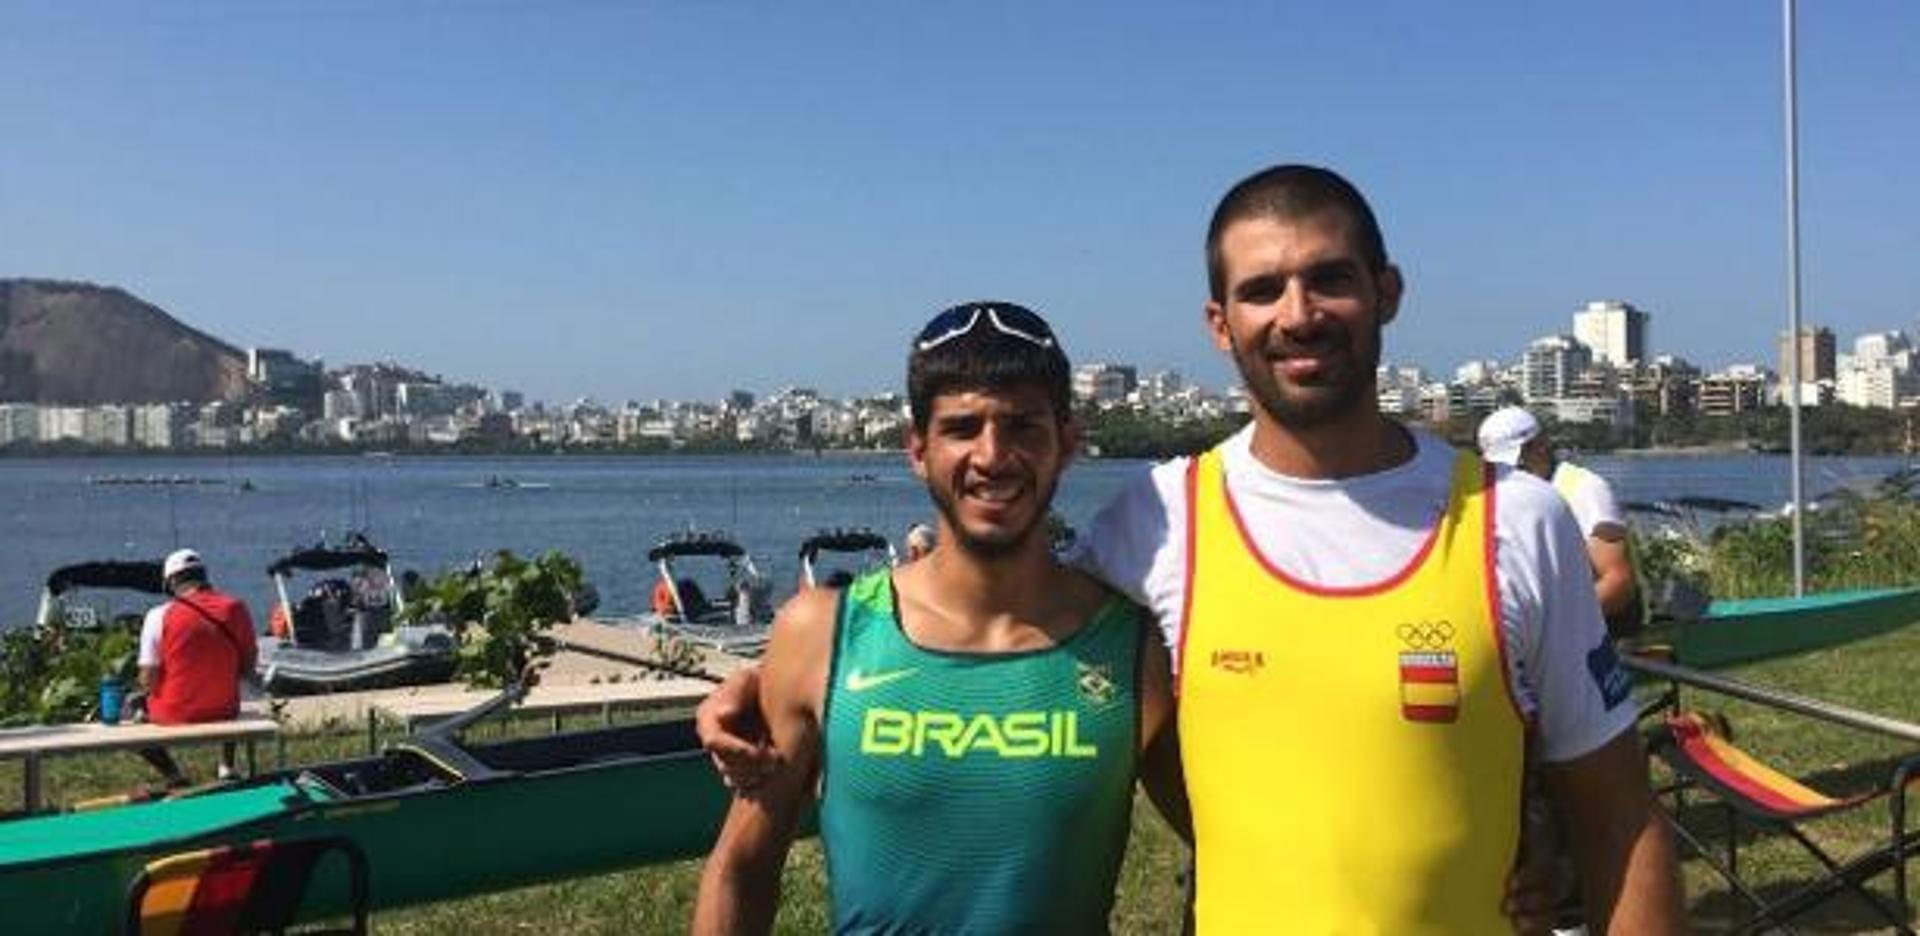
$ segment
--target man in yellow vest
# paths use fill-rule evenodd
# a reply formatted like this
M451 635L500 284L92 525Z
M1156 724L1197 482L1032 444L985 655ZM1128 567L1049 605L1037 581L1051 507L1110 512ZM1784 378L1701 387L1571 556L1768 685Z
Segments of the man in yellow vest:
M1537 418L1523 407L1510 406L1495 411L1483 420L1477 433L1480 450L1487 461L1512 466L1546 480L1566 500L1586 540L1587 553L1594 570L1594 586L1608 629L1616 637L1630 637L1642 628L1646 617L1629 551L1627 527L1609 483L1597 473L1556 457L1551 441Z
M1251 425L1201 456L1162 463L1118 494L1081 537L1080 563L1154 611L1175 657L1178 725L1196 843L1198 932L1488 933L1501 931L1503 882L1519 856L1523 762L1534 751L1573 836L1592 931L1654 935L1683 929L1671 837L1654 809L1626 682L1602 623L1580 534L1564 502L1541 480L1515 471L1495 476L1476 456L1386 418L1377 407L1375 375L1384 327L1396 316L1404 287L1365 199L1339 175L1312 166L1275 166L1238 183L1217 205L1206 241L1211 292L1205 318L1215 345L1234 360L1254 409ZM770 767L762 746L733 732L751 685L744 679L702 708L703 736L736 783Z

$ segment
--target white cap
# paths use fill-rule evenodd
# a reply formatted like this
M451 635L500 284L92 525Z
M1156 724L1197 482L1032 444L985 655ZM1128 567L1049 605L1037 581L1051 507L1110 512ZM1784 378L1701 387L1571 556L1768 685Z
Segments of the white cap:
M1512 406L1494 411L1480 424L1477 435L1482 455L1487 461L1509 465L1517 465L1522 447L1541 433L1541 424L1531 413L1522 407Z
M169 579L182 572L191 569L203 569L204 565L200 555L192 549L179 549L169 554L164 561L163 568L163 578Z
M936 535L934 530L925 523L914 523L909 528L906 534L906 543L911 548L932 549L935 543Z

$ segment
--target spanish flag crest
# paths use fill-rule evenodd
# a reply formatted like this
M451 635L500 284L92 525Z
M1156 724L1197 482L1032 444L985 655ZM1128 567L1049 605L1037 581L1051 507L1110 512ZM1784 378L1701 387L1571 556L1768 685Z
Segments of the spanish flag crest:
M1422 651L1399 653L1399 676L1403 717L1409 721L1432 723L1454 723L1458 717L1461 695L1456 654L1451 651Z

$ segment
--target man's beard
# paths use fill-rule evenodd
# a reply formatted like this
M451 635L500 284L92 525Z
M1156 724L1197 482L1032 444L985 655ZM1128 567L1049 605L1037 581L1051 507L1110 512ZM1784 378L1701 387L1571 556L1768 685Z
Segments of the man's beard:
M1340 328L1336 337L1338 344L1333 350L1340 351L1350 369L1344 373L1337 370L1315 384L1290 388L1284 386L1262 348L1248 349L1234 338L1232 346L1235 363L1250 398L1279 425L1294 429L1313 429L1336 422L1366 408L1366 398L1377 393L1375 376L1381 351L1382 324L1375 315L1370 353L1357 355L1351 331Z
M1035 490L1038 507L1024 526L1003 536L980 537L973 534L961 523L954 493L944 488L930 483L927 488L952 535L953 544L976 559L997 560L1016 554L1036 535L1044 530L1051 503L1059 479L1057 475Z

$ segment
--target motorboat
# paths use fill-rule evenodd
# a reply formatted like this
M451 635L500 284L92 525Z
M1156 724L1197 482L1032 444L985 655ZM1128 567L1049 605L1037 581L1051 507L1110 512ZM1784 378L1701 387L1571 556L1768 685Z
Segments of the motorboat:
M636 624L659 636L735 655L756 656L766 649L773 613L767 583L744 548L723 534L715 532L692 532L670 536L649 550L647 558L657 571L653 607L636 617L610 622ZM693 576L683 575L687 561L696 559L718 561L725 569L720 577L706 576L719 587L710 593Z
M258 669L263 686L272 694L306 694L432 683L449 680L455 668L456 639L446 624L394 625L405 600L395 582L388 554L358 534L339 546L322 545L295 550L268 566L277 602L269 635L261 640ZM348 573L320 578L296 604L290 597L289 585L300 574Z
M145 606L152 606L154 597L166 595L160 561L107 560L72 564L55 569L46 579L35 623L38 627L85 631L102 630L118 621L137 633L145 607L129 606L123 598L117 602L106 595L107 591L130 592L140 595Z

